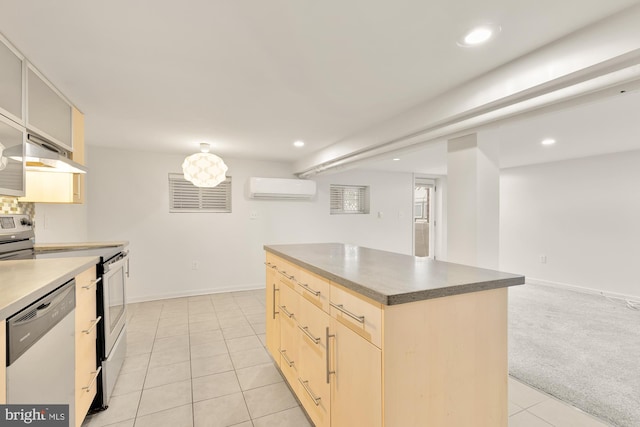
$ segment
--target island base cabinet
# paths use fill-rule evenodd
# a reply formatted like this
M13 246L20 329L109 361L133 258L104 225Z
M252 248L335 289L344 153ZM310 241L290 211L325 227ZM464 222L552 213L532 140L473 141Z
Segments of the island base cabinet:
M507 289L503 288L450 296L385 307L384 354L384 414L386 426L420 427L425 426L465 427L508 427L507 390L508 378L507 339Z
M312 422L318 427L508 427L507 293L509 284L487 288L487 277L499 280L520 280L524 278L502 273L433 261L420 270L425 276L405 275L409 281L432 280L439 284L442 271L462 274L459 270L473 270L469 282L480 286L465 292L396 301L386 304L368 297L335 271L357 268L341 245L307 245L302 249L297 245L283 247L306 258L298 263L286 254L283 259L268 251L267 268L267 304L275 308L267 320L279 325L277 331L267 325L267 347L278 362L285 378ZM372 259L361 258L368 275L375 264L397 256L363 249ZM334 266L334 272L309 264L310 260ZM279 343L276 355L269 343ZM411 257L407 263L417 266ZM306 269L313 266L313 274Z
M328 342L330 361L331 407L331 427L350 427L357 426L382 427L382 359L381 350L364 339L334 319L331 319L331 336Z

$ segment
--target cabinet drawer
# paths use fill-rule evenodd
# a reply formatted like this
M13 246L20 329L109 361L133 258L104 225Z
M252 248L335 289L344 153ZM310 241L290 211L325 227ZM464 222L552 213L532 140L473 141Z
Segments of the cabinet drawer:
M75 376L76 380L76 406L75 411L76 425L80 426L88 411L97 391L97 377L98 373L96 359L96 335L95 330L90 334L81 334L76 337L76 372Z
M368 301L335 283L331 283L330 293L331 317L335 319L379 348L381 348L382 339L381 335L382 325L382 308L380 304L372 301Z
M302 342L309 344L320 357L324 357L326 349L326 330L330 324L330 317L327 313L317 308L312 302L300 297L298 313L298 326L301 332Z
M298 396L303 405L316 427L330 426L330 386L328 380L327 338L330 321L330 316L318 308L311 302L301 297L300 302L298 327L300 331L300 363L298 385Z
M304 269L300 269L295 280L297 285L296 289L301 295L304 298L320 309L330 314L329 293L330 283L324 279L317 275Z
M280 366L281 370L291 387L297 392L297 387L298 369L300 364L299 353L299 331L297 327L297 322L292 318L282 315L280 323L280 346L279 350L280 362Z
M295 283L296 277L299 273L299 268L296 266L276 256L271 256L273 257L267 258L268 262L275 266L275 269L280 277L286 278L288 280L292 283Z

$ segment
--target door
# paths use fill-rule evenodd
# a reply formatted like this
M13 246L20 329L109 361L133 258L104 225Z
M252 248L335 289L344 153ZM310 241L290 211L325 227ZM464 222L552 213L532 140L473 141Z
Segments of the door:
M280 344L280 320L278 307L279 303L279 286L277 280L277 273L275 264L268 261L266 264L266 344L268 350L278 366L280 366L280 356L279 352Z
M329 339L328 344L331 362L330 367L332 372L330 380L331 384L331 427L350 427L357 426L378 427L382 426L382 381L381 350L334 319L331 319L331 328L334 336Z
M300 343L299 330L297 327L298 306L299 302L297 293L281 280L279 285L280 291L280 299L278 307L280 318L280 368L292 389L297 392L298 376L300 362L299 359L299 349Z
M434 258L435 250L434 246L435 238L435 232L434 203L436 188L434 180L416 177L414 187L414 255L420 257Z

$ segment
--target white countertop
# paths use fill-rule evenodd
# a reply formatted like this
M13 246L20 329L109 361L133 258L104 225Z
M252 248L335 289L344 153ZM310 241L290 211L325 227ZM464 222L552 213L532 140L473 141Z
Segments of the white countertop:
M36 252L57 251L76 250L80 250L101 248L120 247L120 246L124 247L129 245L129 241L109 241L97 242L80 242L58 243L36 243L35 248Z
M59 258L28 260L20 260L4 261L0 263L0 319L5 319L58 287L99 262L99 257L77 257L75 258Z

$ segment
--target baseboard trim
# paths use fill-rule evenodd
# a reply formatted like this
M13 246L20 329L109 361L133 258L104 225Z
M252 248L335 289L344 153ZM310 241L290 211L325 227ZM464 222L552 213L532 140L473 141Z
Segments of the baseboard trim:
M209 289L183 290L179 292L174 292L159 294L141 296L128 298L127 303L136 303L178 298L206 295L231 292L240 292L245 291L265 289L264 284L248 284L248 285Z
M526 277L526 283L530 284L547 286L566 289L589 294L593 294L611 298L640 303L640 296L637 296L605 291L569 284L534 278Z

